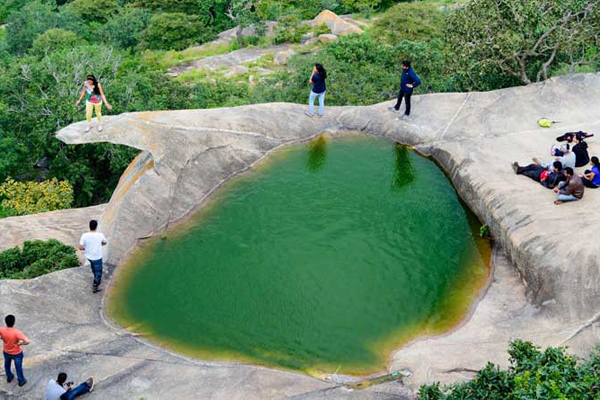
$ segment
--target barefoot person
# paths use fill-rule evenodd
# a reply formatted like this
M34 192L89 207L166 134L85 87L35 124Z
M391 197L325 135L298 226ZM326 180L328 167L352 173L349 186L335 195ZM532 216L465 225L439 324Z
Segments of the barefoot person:
M10 383L14 378L11 368L12 361L14 362L18 381L18 386L23 386L27 383L27 379L24 376L22 367L24 355L21 347L30 343L29 339L21 332L14 328L16 319L12 314L5 317L6 328L0 328L0 337L4 343L3 350L5 365L5 370L7 382Z
M90 231L83 234L77 247L80 250L84 250L86 259L90 262L91 269L94 275L93 288L93 293L96 293L100 291L99 287L101 283L103 264L102 258L103 256L102 247L107 244L107 240L104 234L96 231L98 224L97 220L90 220L89 225Z
M63 372L60 372L56 380L51 379L48 383L45 393L45 400L72 400L86 393L93 391L94 385L94 379L90 377L78 386L74 388L72 382L65 383L67 379L67 374Z
M420 85L422 81L412 69L410 60L404 60L402 63L402 68L401 83L396 104L395 106L389 107L389 111L398 112L404 97L406 104L405 113L399 118L403 120L408 119L411 111L411 97L414 89Z
M102 102L104 102L109 110L112 110L112 106L107 101L100 83L99 83L94 75L88 75L84 83L80 98L76 101L76 106L78 106L85 95L86 101L86 117L88 126L86 127L85 132L90 132L92 125L92 116L94 109L96 114L98 124L97 129L100 133L103 129L101 124L102 110Z
M322 117L324 112L324 100L326 89L326 85L325 81L327 77L326 71L322 64L316 63L313 68L313 69L309 82L313 87L309 96L309 110L305 113L311 118L314 114L314 103L316 96L319 100L319 106L318 113L319 117Z

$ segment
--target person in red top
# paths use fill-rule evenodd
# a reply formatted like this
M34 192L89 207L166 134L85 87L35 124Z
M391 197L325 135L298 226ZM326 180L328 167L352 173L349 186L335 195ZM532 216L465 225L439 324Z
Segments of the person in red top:
M12 314L5 317L5 321L7 328L0 328L0 337L4 343L3 348L6 376L9 383L13 380L14 376L11 370L11 363L14 361L19 386L24 386L27 382L23 374L22 366L24 355L21 346L30 344L29 339L21 332L14 328L15 318Z

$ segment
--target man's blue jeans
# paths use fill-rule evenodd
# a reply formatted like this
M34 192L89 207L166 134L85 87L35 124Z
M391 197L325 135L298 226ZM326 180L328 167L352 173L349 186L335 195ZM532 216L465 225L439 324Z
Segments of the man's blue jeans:
M93 287L96 288L100 285L102 277L102 270L103 266L102 259L98 259L100 260L88 260L90 263L91 269L93 273L94 277Z
M13 380L14 376L11 370L11 363L14 361L16 371L19 384L23 384L27 381L24 376L22 368L22 364L24 356L23 351L17 355L11 355L3 352L4 356L6 377L8 381Z
M310 92L309 101L309 113L310 115L314 115L314 102L316 97L320 98L319 99L319 105L318 114L322 116L324 112L324 102L325 92L319 93L317 94L312 91Z
M77 397L89 392L90 387L85 381L74 389L68 391L61 396L60 399L63 400L72 400L76 398Z
M562 194L558 194L557 199L559 201L563 202L578 201L579 199L573 195Z

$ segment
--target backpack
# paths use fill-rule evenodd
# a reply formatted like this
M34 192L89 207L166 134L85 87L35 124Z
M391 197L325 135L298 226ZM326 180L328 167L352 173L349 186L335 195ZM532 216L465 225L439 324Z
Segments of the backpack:
M550 128L552 125L553 120L552 122L550 119L546 118L540 118L537 122L540 127L545 128Z

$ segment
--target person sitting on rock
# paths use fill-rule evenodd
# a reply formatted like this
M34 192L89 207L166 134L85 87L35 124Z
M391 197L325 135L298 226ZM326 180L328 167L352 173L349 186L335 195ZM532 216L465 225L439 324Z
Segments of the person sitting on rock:
M578 175L575 175L573 169L570 167L566 167L565 170L566 181L560 182L557 187L554 188L553 191L558 194L557 198L554 202L555 205L559 205L565 202L577 201L583 198L584 190L584 186L581 179Z
M90 377L78 386L73 389L73 382L65 383L67 379L67 374L63 372L60 372L56 380L51 379L48 383L45 393L45 400L72 400L86 393L92 392L94 387L94 379Z
M560 149L561 153L557 153L553 151L554 156L562 153L562 155L557 157L552 161L548 162L543 162L538 159L534 157L532 160L535 164L538 164L550 171L552 170L552 166L553 161L559 161L562 163L563 168L575 168L576 158L575 154L571 150L571 146L568 144L563 144Z
M585 187L593 189L600 187L600 162L597 156L593 156L590 163L592 166L591 170L586 170L581 178L583 183Z
M572 147L572 151L575 155L576 158L575 167L582 167L590 163L590 158L587 149L588 145L579 134L576 134L574 138L575 145Z

